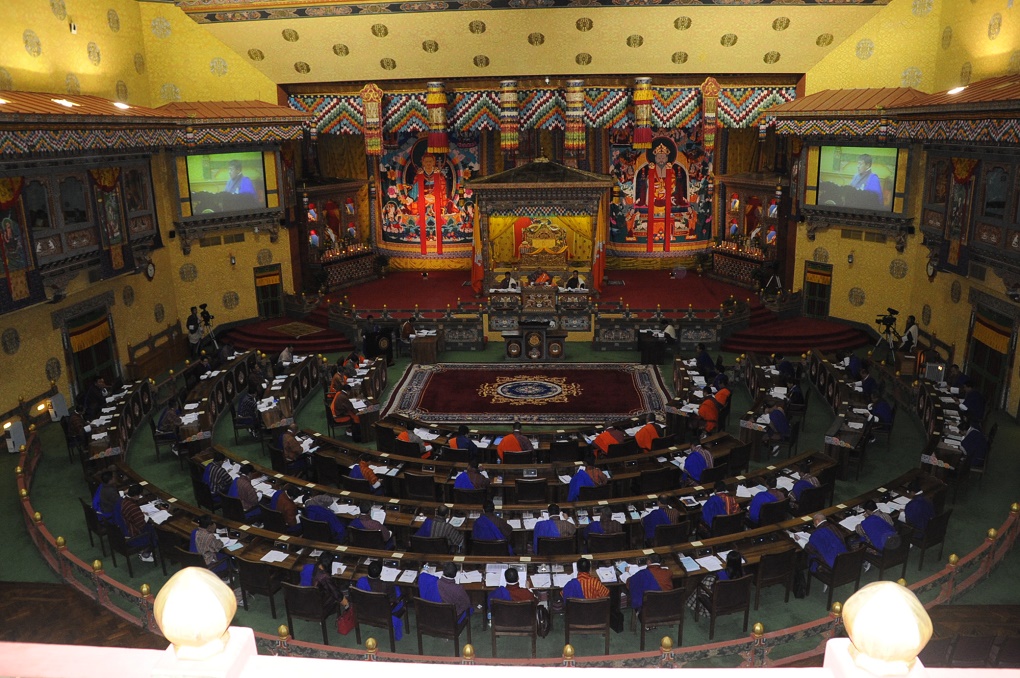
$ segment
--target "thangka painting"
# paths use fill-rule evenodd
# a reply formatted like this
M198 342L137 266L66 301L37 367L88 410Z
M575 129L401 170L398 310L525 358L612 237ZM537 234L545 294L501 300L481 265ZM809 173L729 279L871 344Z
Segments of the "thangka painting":
M444 156L428 153L426 138L411 137L383 155L380 162L382 190L381 241L393 249L400 249L400 256L431 255L454 254L461 256L471 248L475 213L475 202L471 189L465 187L464 182L479 171L476 147L451 144L449 153Z
M630 130L614 130L610 145L610 172L619 184L611 207L609 249L622 256L660 256L704 248L712 233L711 215L712 211L708 188L712 168L711 159L703 147L696 128L688 130L661 130L653 137L652 148L645 150L635 150L631 145Z

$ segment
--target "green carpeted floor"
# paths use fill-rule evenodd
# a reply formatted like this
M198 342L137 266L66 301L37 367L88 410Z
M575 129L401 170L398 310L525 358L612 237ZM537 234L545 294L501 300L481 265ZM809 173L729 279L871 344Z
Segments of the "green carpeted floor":
M1001 413L995 416L1000 425L990 473L978 483L975 477L955 505L945 552L964 554L982 541L988 528L1001 524L1011 503L1020 498L1013 480L1020 471L1020 458L1011 452L1020 448L1020 426ZM32 499L53 534L66 537L69 549L86 561L102 557L98 547L90 547L78 499L88 495L79 464L69 463L59 427L50 425L41 431L45 453L32 490ZM0 561L0 580L55 582L57 578L38 555L24 528L13 481L16 455L2 455L0 470L9 481L0 484L0 501L8 518L0 528L6 554ZM917 419L911 416L899 416L887 450L879 446L869 453L869 465L858 481L838 482L835 499L852 498L916 466L924 437ZM817 585L809 598L784 604L781 586L765 590L760 611L752 611L751 622L761 621L769 631L820 617L825 612L825 596ZM172 457L157 464L145 426L130 447L129 462L155 485L191 501L190 480ZM989 578L958 602L970 604L1020 604L1020 588L1015 583L1020 575L1020 555L1015 550ZM267 597L254 597L248 611L239 608L235 622L272 634L285 619L282 595L277 595L278 619L271 619ZM809 413L800 450L819 449L832 415L817 394L809 390ZM165 581L159 566L135 562L135 579L130 582L122 560L119 569L108 563L107 573L135 587L147 582L155 592ZM585 344L570 343L566 354L570 360L597 362L628 362L637 360L632 352L594 352ZM228 418L222 419L214 434L215 441L237 449L268 467L269 459L254 444L235 446ZM312 394L298 415L299 426L325 430L321 399ZM562 619L554 616L552 633L539 641L538 656L559 657L563 644ZM492 346L484 352L447 353L441 357L446 362L501 361L503 346ZM684 629L684 646L708 641L708 623L704 618L697 624L689 614ZM716 641L742 636L739 614L718 620ZM611 638L611 653L638 651L638 634L627 630ZM572 639L579 656L602 655L601 637L579 637ZM500 640L500 656L527 656L529 649L528 640L512 638ZM491 656L490 642L477 617L472 621L477 656ZM917 573L917 555L912 555L906 576L912 580L933 572L940 566L935 553L929 554L924 572ZM298 639L315 641L320 638L317 625L296 620L294 631ZM425 638L425 653L451 655L449 642ZM744 411L750 400L745 388L737 387L734 394L734 413ZM397 645L398 652L417 652L415 634L409 633ZM389 385L396 383L408 364L406 357L389 370ZM354 634L343 637L330 630L331 644L354 647ZM802 651L817 644L813 642L780 648L774 656ZM662 367L665 383L671 383L671 366ZM862 583L876 580L876 571L863 574ZM735 664L737 659L709 662L714 665ZM731 420L731 433L736 434L737 416ZM666 633L665 629L653 633L655 640ZM374 636L383 640L384 635L372 630Z

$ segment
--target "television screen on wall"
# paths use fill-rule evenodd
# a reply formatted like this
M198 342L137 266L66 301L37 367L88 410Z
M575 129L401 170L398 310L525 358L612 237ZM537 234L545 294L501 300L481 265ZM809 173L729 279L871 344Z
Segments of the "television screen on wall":
M817 151L817 173L813 177L809 171L808 179L814 178L817 187L816 200L812 202L809 194L804 204L837 210L848 209L878 212L894 212L894 196L898 192L897 171L906 165L901 163L900 154L906 155L906 149L878 147L844 146L820 146Z
M186 159L187 175L193 215L197 216L225 212L236 212L263 209L267 208L265 173L262 151L235 152L189 155Z

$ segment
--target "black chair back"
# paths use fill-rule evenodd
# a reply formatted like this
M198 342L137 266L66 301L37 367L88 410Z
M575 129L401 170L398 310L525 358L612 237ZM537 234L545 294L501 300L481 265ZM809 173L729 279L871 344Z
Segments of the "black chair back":
M392 453L395 449L396 433L393 427L386 423L377 422L374 426L377 450Z
M507 451L503 453L503 464L512 465L523 465L535 463L535 456L533 450L524 450L522 451Z
M679 469L669 464L668 466L650 470L641 471L638 483L638 494L648 494L662 492L678 486L678 479Z
M544 504L548 503L548 479L544 478L537 478L533 479L518 479L515 484L516 499L518 503L533 503Z
M579 491L579 501L583 502L610 499L612 498L612 485L608 483L600 486L581 487Z
M205 484L200 477L196 479L193 474L191 480L196 503L198 506L206 509L211 512L214 512L220 508L220 503L218 498L213 495L208 485Z
M435 476L432 474L423 474L404 472L404 491L405 497L409 499L429 501L431 502L436 500L436 487Z
M686 520L682 522L674 524L663 524L656 526L654 537L654 546L668 546L688 542L690 533L690 522Z
M467 616L464 622L458 625L456 611L452 604L436 603L415 596L414 602L419 650L419 654L423 654L422 641L422 636L427 635L453 640L454 656L459 657L460 648L459 637L462 630L467 629L467 642L471 643L471 631L470 616Z
M776 501L765 504L760 507L758 525L760 527L771 525L780 522L786 518L789 510L789 502L788 498L780 501Z
M271 444L268 446L272 469L277 473L286 474L287 472L287 464L282 449L278 448Z
M450 553L449 542L443 537L428 537L416 535L412 535L410 541L411 551L415 553L428 554L436 554L445 555Z
M242 593L242 603L245 609L248 610L248 593L265 595L269 598L272 617L276 619L275 595L281 588L281 577L275 573L274 569L271 565L257 561L252 561L241 558L236 558L238 580Z
M342 488L350 492L365 494L373 494L373 489L370 483L365 478L353 478L348 475L343 475L340 479Z
M615 458L635 455L639 453L639 449L635 439L629 438L620 443L610 444L607 449L606 457L610 459Z
M186 548L179 546L174 546L174 558L179 564L181 569L189 567L203 568L207 568L205 561L202 555L192 552Z
M454 488L453 491L454 500L458 505L465 504L482 505L487 498L487 489L466 489Z
M772 585L781 583L785 585L785 602L789 603L789 597L793 584L796 562L797 551L793 548L777 553L769 553L763 554L759 562L755 580L756 586L755 609L759 608L761 592L762 589Z
M582 450L577 440L560 440L558 441L551 441L549 449L549 463L555 463L575 462L582 459Z
M333 542L333 537L329 524L324 521L315 520L302 516L301 524L303 537L310 540L326 542Z
M729 466L728 462L722 462L716 464L711 468L704 469L698 484L708 487L713 486L716 482L724 479L729 476Z
M223 516L227 519L243 523L246 523L245 513L241 501L238 497L232 497L225 494L220 494L220 504L222 508Z
M734 474L742 474L748 471L752 449L752 444L749 442L733 448L727 457L730 472Z
M103 539L107 534L107 526L100 521L97 513L90 503L86 502L79 497L90 541L90 545L94 547L93 534L99 537L100 547L105 558L105 547ZM115 525L113 529L117 529Z
M668 448L677 444L677 434L668 434L670 435L661 436L653 440L651 444L651 450L654 451Z
M568 537L556 537L538 538L538 556L569 555L577 553L576 536Z
M360 625L363 624L374 627L387 629L390 637L390 651L395 653L395 637L392 619L392 606L388 595L384 592L366 591L353 586L348 592L349 600L355 611L356 627L356 640L359 647L361 643L361 634Z
M825 485L807 488L803 490L797 503L797 513L802 516L811 515L820 511L825 508L826 502L829 492L829 487Z
M381 530L369 530L358 528L348 527L346 533L351 545L355 547L368 549L385 550L385 543Z
M398 438L393 441L395 454L403 456L416 457L420 457L422 453L419 443L412 441L405 441Z
M740 511L736 513L728 515L718 515L713 520L711 528L711 533L712 537L718 537L725 536L737 533L744 529L744 522L746 515L746 511Z
M624 532L607 534L589 534L588 541L589 552L593 554L614 552L627 550L628 542L628 535Z
M503 540L472 540L470 549L471 555L482 556L505 556L509 554L509 545L507 541Z
M284 534L288 533L288 527L281 512L277 510L272 509L264 503L261 508L261 514L264 527L267 530Z
M316 450L312 456L312 462L318 483L334 487L338 486L340 474L338 465L335 458L326 455Z

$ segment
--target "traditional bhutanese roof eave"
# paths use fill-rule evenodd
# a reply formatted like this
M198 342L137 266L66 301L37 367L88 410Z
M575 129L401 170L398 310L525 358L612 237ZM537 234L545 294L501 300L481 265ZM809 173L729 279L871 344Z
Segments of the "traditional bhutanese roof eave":
M121 109L111 101L90 95L56 95L47 93L3 91L0 97L0 157L67 155L109 152L125 152L163 148L191 148L220 145L272 143L300 138L309 116L293 109L255 101L173 103L155 109L133 106Z

